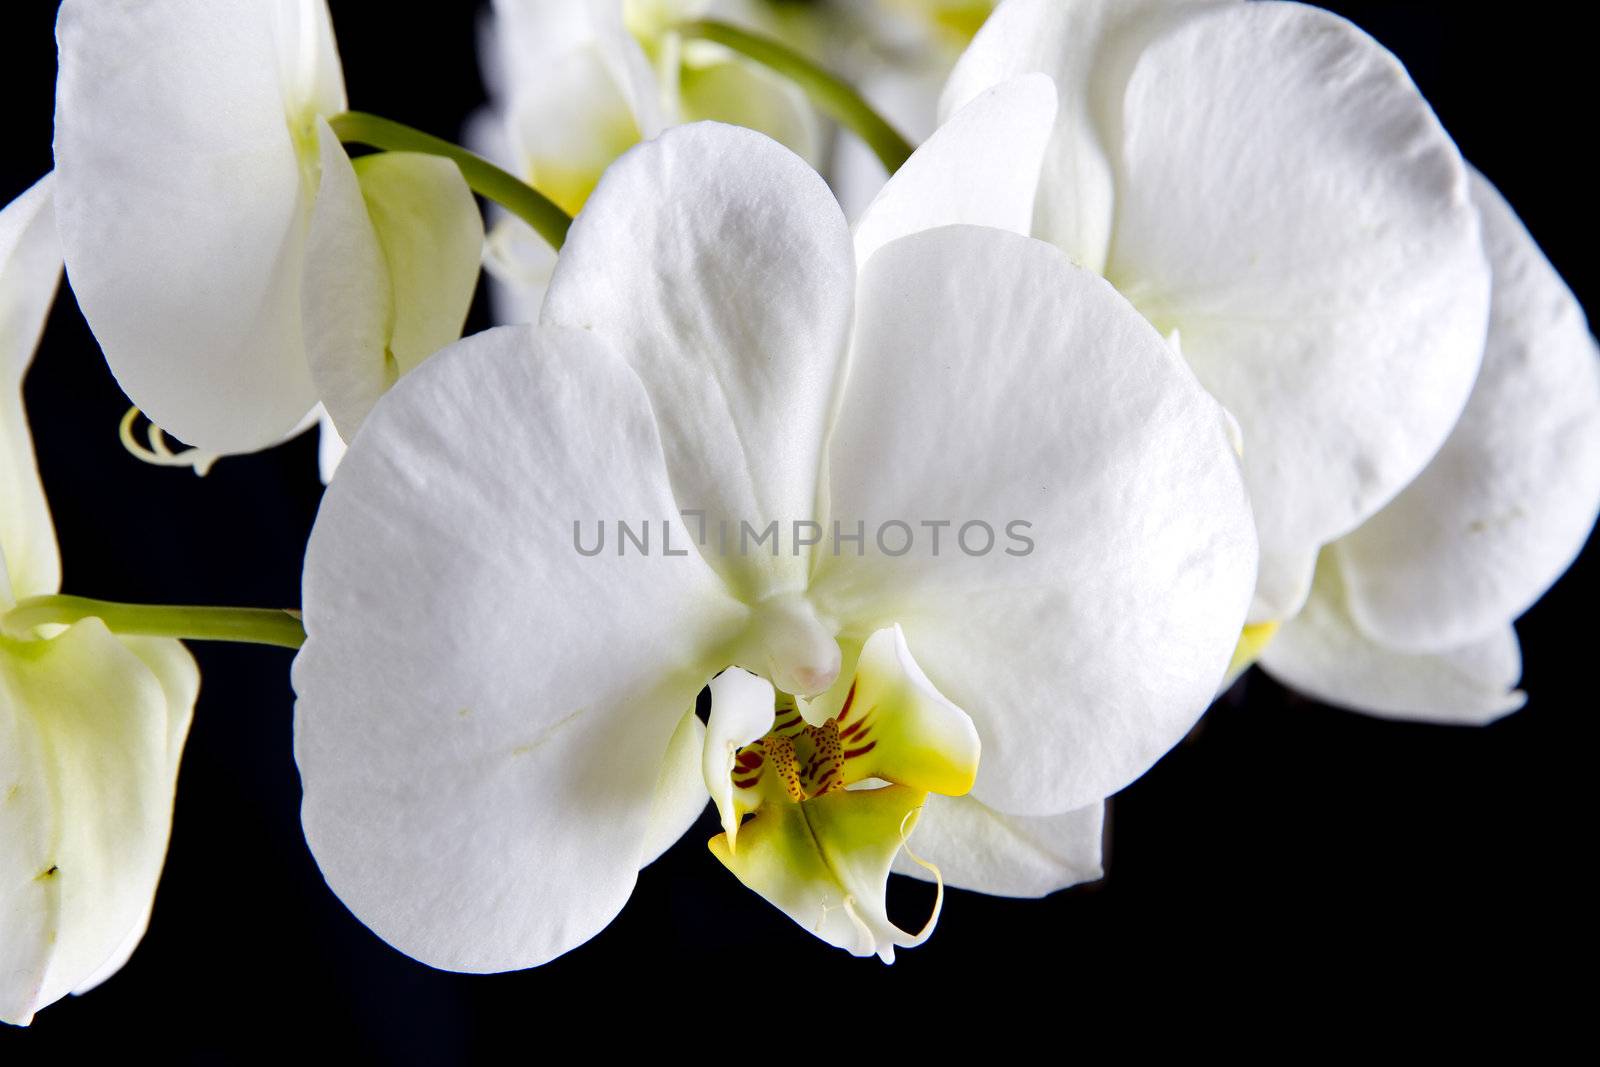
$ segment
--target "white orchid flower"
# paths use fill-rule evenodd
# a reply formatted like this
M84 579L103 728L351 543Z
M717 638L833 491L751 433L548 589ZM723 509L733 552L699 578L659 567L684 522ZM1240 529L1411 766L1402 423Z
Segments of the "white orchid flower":
M958 63L945 92L946 114L1014 74L1041 70L1056 79L1061 104L1040 180L1032 231L1112 282L1181 352L1200 380L1237 419L1261 547L1261 570L1250 622L1265 625L1292 617L1308 596L1318 551L1371 517L1417 475L1443 443L1464 407L1477 372L1487 319L1489 274L1464 166L1454 145L1395 59L1367 35L1335 15L1295 3L1162 0L1004 0Z
M24 1026L39 1009L70 993L84 992L120 969L144 934L167 847L177 770L200 680L193 660L177 640L114 637L97 618L47 632L15 634L0 629L0 1021ZM0 213L0 619L21 598L57 592L61 564L22 405L21 386L60 275L61 259L51 211L51 179L47 177Z
M1312 595L1302 612L1282 626L1260 654L1263 668L1293 687L1330 703L1386 716L1448 722L1486 722L1520 707L1520 652L1513 624L1563 573L1582 549L1600 510L1600 353L1577 301L1508 205L1487 180L1474 172L1472 186L1493 271L1492 311L1482 367L1467 407L1444 447L1419 477L1373 518L1323 551Z
M58 22L60 54L56 120L57 216L72 288L123 389L154 423L208 454L256 451L295 434L321 400L339 433L349 438L380 391L431 352L458 337L480 266L482 226L472 195L453 163L430 156L391 152L350 162L325 122L346 108L342 75L324 0L152 0L138 5L64 0Z
M640 869L687 830L712 796L725 829L711 847L735 875L830 944L886 958L922 937L893 927L883 911L888 871L906 838L957 882L1035 894L1098 873L1100 804L1180 739L1209 701L1243 622L1254 575L1253 526L1220 409L1130 305L1048 245L999 230L960 225L883 244L858 269L842 211L814 170L766 137L735 127L696 123L632 149L607 172L569 234L539 325L496 329L446 349L378 402L325 499L308 550L304 589L308 641L293 668L306 837L331 887L380 937L433 966L481 972L538 965L589 939L619 912ZM1047 132L1054 94L1034 78L1012 100ZM588 556L597 520L619 537ZM989 146L1025 167L1028 152L996 139ZM741 552L745 528L773 539ZM709 722L692 710L709 683Z
M633 145L673 125L700 120L722 121L758 129L814 162L821 162L824 126L802 91L779 75L708 41L685 41L675 28L687 20L713 15L761 25L759 6L727 0L495 0L480 47L491 104L472 124L467 138L476 149L540 190L570 214L579 212L607 166ZM492 229L486 263L497 282L493 290L497 318L504 322L535 321L555 260L555 252L518 218L505 217Z

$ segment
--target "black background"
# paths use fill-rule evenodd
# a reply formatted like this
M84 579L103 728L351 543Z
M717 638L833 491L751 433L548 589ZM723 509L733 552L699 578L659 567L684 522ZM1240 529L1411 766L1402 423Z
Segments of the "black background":
M626 911L593 941L539 970L482 978L435 972L381 944L326 889L299 833L287 651L200 645L204 686L182 771L171 851L148 936L127 967L96 992L45 1008L29 1031L0 1028L0 1059L145 1051L169 1061L231 1059L278 1049L298 1056L433 1060L482 1055L592 1055L636 1038L712 1056L889 1054L923 1033L1001 1042L989 1051L1014 1053L1021 1037L1045 1039L1034 1054L1075 1055L1103 1037L1128 1053L1170 1038L1259 1039L1290 1022L1298 1049L1348 1037L1375 1041L1379 1021L1401 1021L1414 1039L1477 1035L1507 1026L1534 1047L1583 995L1592 945L1588 747L1596 554L1592 550L1521 623L1529 707L1486 730L1387 723L1309 703L1253 673L1160 765L1114 800L1107 879L1035 902L952 893L936 936L889 968L826 948L726 875L700 843L715 832L709 819L643 875ZM300 555L318 503L314 434L266 454L221 462L208 478L142 466L121 451L115 429L126 405L65 288L26 389L41 467L63 545L66 592L133 601L297 605ZM1582 5L1532 5L1520 20L1501 4L1335 3L1405 61L1467 157L1497 183L1585 304L1595 296L1592 35L1556 14ZM471 6L333 3L351 103L451 137L481 99ZM54 3L25 0L0 16L4 159L0 202L8 202L50 167ZM906 882L895 901L908 925L921 919L929 893ZM859 1047L838 1031L863 1022L879 1041ZM487 324L481 298L468 329Z

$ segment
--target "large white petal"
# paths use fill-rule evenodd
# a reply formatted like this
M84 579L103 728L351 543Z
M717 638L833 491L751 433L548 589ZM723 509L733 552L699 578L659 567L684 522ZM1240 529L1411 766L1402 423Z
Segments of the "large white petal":
M176 641L119 642L99 620L79 622L51 640L16 642L0 637L0 943L6 950L0 969L0 1019L23 1025L37 1009L104 979L125 961L146 925L167 848L178 763L198 689L198 673L188 653Z
M1337 544L1351 612L1363 630L1389 646L1417 651L1447 649L1496 631L1523 612L1562 574L1585 544L1600 508L1600 354L1579 304L1498 192L1481 175L1473 174L1473 193L1483 217L1485 242L1494 274L1489 334L1479 378L1459 423L1429 467L1393 502Z
M685 509L703 510L714 551L719 520L727 520L735 537L744 521L758 531L812 518L824 434L848 334L854 274L852 247L843 215L823 181L802 160L761 134L711 122L678 127L632 150L610 169L572 228L549 286L542 321L592 330L611 341L642 377L657 414L676 498ZM733 584L752 599L777 589L803 587L806 558L791 552L787 533L776 557L761 551L717 556L717 564Z
M56 592L60 581L59 555L47 503L38 476L21 389L59 281L62 266L51 201L52 179L47 175L0 212L0 607L22 597Z
M1273 677L1312 697L1337 706L1384 717L1437 723L1484 724L1522 707L1526 696L1514 688L1521 673L1521 656L1515 632L1509 622L1485 637L1438 653L1413 654L1386 647L1362 632L1349 615L1337 554L1325 551L1318 563L1315 586L1301 613L1281 626L1257 661Z
M1040 168L1056 110L1056 92L1048 77L1025 74L983 93L946 122L892 176L856 224L854 234L857 264L865 264L873 252L893 239L938 226L961 223L990 226L1022 234L1030 232Z
M591 937L620 910L649 851L662 845L650 818L671 738L745 615L699 555L619 554L613 544L591 558L575 549L574 522L664 522L676 515L650 404L634 373L594 335L551 328L505 327L459 341L401 380L372 410L328 490L308 547L303 595L308 641L295 662L296 753L304 784L303 820L307 839L332 889L379 935L417 959L454 970L493 971L540 964Z
M1080 265L1099 271L1105 266L1114 223L1113 171L1115 135L1126 68L1141 46L1164 27L1202 6L1216 6L1213 0L1009 0L992 13L952 71L941 101L940 111L947 119L986 90L1022 73L1039 72L1052 76L1061 97L1055 130L1045 157L1041 196L1037 202L1035 235L1059 245Z
M458 338L476 287L484 241L482 221L472 194L455 163L435 156L398 152L377 153L351 163L330 127L318 119L323 170L307 246L302 298L308 359L319 396L343 439L350 440L379 396L426 357Z
M282 439L316 403L300 333L301 257L315 183L314 116L343 110L343 94L323 0L266 4L236 0L187 0L134 4L66 0L56 29L60 48L56 119L57 217L73 290L123 389L154 422L199 448L222 453L255 450Z
M1059 815L1015 816L1001 814L971 797L952 797L930 794L909 843L917 856L937 867L947 886L1007 897L1040 897L1061 889L1103 877L1102 848L1105 805L1101 801ZM903 854L895 858L894 872L931 881L932 873Z
M1290 616L1305 592L1311 551L1356 527L1408 483L1442 444L1466 401L1481 353L1488 306L1488 272L1461 157L1398 62L1370 37L1336 16L1299 4L1262 2L1198 12L1143 49L1126 90L1117 172L1115 238L1105 273L1164 333L1178 330L1185 358L1243 428L1245 470L1261 533L1262 573L1252 621Z
M974 795L1012 814L1052 814L1096 802L1136 777L1186 732L1209 702L1237 640L1254 577L1256 543L1241 476L1218 406L1137 312L1101 279L1045 243L995 230L956 226L904 238L881 249L864 269L846 396L830 446L831 526L848 535L865 524L864 555L843 541L819 550L812 598L857 636L897 621L933 685L976 723L984 751ZM911 552L895 557L905 538L893 522L907 523L915 538ZM995 540L986 554L983 529L961 530L969 522L988 522ZM928 522L946 522L936 555Z

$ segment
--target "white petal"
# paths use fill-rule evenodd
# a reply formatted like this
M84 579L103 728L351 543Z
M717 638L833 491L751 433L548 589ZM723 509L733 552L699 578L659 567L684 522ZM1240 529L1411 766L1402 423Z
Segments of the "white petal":
M317 424L319 436L318 451L319 478L325 486L330 484L343 458L348 446L335 427L325 411L320 411Z
M984 748L975 796L1013 814L1052 814L1100 800L1136 777L1186 732L1211 699L1237 641L1255 572L1254 534L1240 473L1217 406L1143 319L1101 279L1074 266L1051 245L994 230L956 226L904 238L879 250L863 273L848 388L830 447L831 517L845 535L865 525L864 557L842 539L820 548L812 599L857 635L899 621L914 655L938 690L973 718ZM911 526L912 551L895 557L905 538L893 521ZM935 551L931 523L948 522Z
M570 214L580 211L607 166L642 138L640 130L623 88L616 83L603 57L594 47L585 47L556 59L537 82L527 86L514 102L512 136L517 156L517 168L532 184Z
M495 0L493 19L485 22L485 54L489 59L488 82L502 129L507 168L532 183L571 214L580 209L605 167L639 139L657 134L663 127L661 93L640 46L624 29L620 4L611 0Z
M86 620L45 642L6 642L0 649L0 943L6 947L0 974L0 1020L24 1025L36 1010L107 976L123 962L147 920L167 847L177 767L199 682L193 661L176 641L140 641L135 650L117 641L98 620Z
M169 781L175 781L199 692L200 677L196 663L182 642L167 639L119 636L120 643L139 659L157 680L165 697L167 710L166 763ZM130 928L122 943L100 968L72 990L75 995L83 994L103 983L124 966L145 934L154 902L152 895L142 921Z
M366 206L356 172L338 139L325 121L317 120L321 157L321 177L306 243L302 296L305 348L314 383L327 414L344 439L350 440L375 400L398 379L399 369L388 350L395 314L395 296L382 246Z
M1126 67L1139 48L1166 25L1207 4L1181 0L1007 0L987 20L951 73L939 109L949 118L985 90L1026 72L1050 74L1061 96L1055 131L1047 152L1034 234L1063 248L1079 264L1098 271L1104 268L1113 228L1113 144L1107 140L1116 128Z
M1386 647L1361 632L1350 617L1336 555L1324 553L1317 567L1316 585L1302 612L1282 626L1262 652L1259 663L1273 677L1314 698L1338 706L1383 717L1440 723L1484 724L1522 707L1526 697L1514 688L1521 673L1521 657L1515 633L1509 624L1470 644L1433 654L1412 654Z
M685 509L703 510L714 548L719 521L726 520L736 538L744 521L759 534L775 521L781 528L812 517L824 435L847 338L854 272L850 240L842 214L822 180L803 161L761 134L710 122L676 128L630 151L610 169L570 232L550 283L542 321L592 330L611 341L642 377L658 417L676 498ZM806 557L789 551L786 534L779 554L730 552L717 560L726 577L752 600L774 589L801 587L807 570Z
M53 218L53 175L47 174L0 211L0 384L8 390L19 387L32 361L59 280L62 263Z
M1245 469L1261 533L1262 577L1253 622L1294 613L1311 551L1347 532L1382 506L1416 475L1443 442L1465 402L1480 358L1488 306L1488 274L1464 167L1454 146L1397 61L1373 40L1340 18L1297 3L1251 3L1196 13L1142 51L1126 88L1117 172L1115 237L1105 274L1164 332L1180 329L1185 358L1243 427Z
M497 324L537 323L558 253L525 222L515 217L508 216L500 219L491 229L486 240L484 267L490 279L490 305Z
M304 331L311 372L324 406L345 440L352 439L375 400L399 378L443 346L458 338L476 286L484 240L481 218L471 192L454 163L436 156L388 152L365 156L352 165L331 128L319 119L322 175L307 245L303 285Z
M640 866L661 840L651 834L651 813L670 739L744 615L699 555L579 554L573 522L663 521L676 516L650 405L633 372L592 334L507 326L449 346L401 381L374 407L328 490L308 547L303 598L309 640L295 662L296 753L304 784L303 821L309 843L331 887L379 936L432 966L482 972L536 965L576 946L607 924L627 899Z
M1055 89L1048 77L1025 74L981 94L936 131L890 179L855 226L856 262L864 265L874 251L891 240L937 226L960 223L991 226L1026 235L1030 230L1039 171L1056 112Z
M1494 273L1490 327L1481 372L1462 418L1433 463L1393 502L1337 545L1352 613L1362 629L1387 645L1415 651L1449 648L1496 631L1525 611L1564 572L1584 545L1600 508L1600 354L1578 303L1506 203L1487 181L1474 173L1473 192L1484 221L1485 241Z
M346 110L347 105L342 69L326 0L271 0L283 97L289 114L303 120L310 115L331 116ZM231 3L234 8L258 7L249 0L223 0L223 4L212 3L206 6L217 7Z
M771 682L734 666L710 681L711 707L702 759L703 784L717 807L724 831L735 845L740 819L750 808L737 805L732 772L737 751L767 734L775 722L775 693Z
M909 845L917 855L938 868L947 886L1007 897L1040 897L1064 888L1103 877L1102 845L1105 804L1099 802L1059 815L1011 816L994 811L972 797L948 797L930 794ZM902 854L895 862L894 872L929 881L932 873Z
M39 480L21 389L59 282L61 265L51 200L53 180L48 175L0 211L0 608L22 597L56 592L60 582L60 562L48 506Z
M640 865L647 866L678 841L697 820L707 803L707 792L702 772L702 754L704 749L705 727L692 707L682 717L668 744L652 804Z
M493 34L499 43L497 69L514 101L527 94L538 95L541 86L565 57L588 49L597 54L633 114L641 137L655 137L664 127L659 90L647 59L623 24L622 5L612 0L494 0ZM525 116L531 122L535 117L530 113Z
M557 252L525 222L492 203L488 207L489 228L483 253L492 322L498 325L536 322ZM525 166L514 147L502 99L509 91L497 68L501 51L493 32L496 22L486 17L481 23L483 40L478 53L493 103L470 116L463 137L464 146L515 174Z
M315 181L314 116L343 108L322 0L277 4L208 0L113 4L67 0L57 22L60 57L56 115L57 215L72 288L123 389L152 420L194 446L221 453L260 449L283 438L316 402L300 335L300 262Z

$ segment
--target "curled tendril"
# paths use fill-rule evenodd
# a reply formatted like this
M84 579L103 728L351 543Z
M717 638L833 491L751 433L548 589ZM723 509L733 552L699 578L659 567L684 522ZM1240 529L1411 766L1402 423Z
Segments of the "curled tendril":
M119 426L119 437L126 451L141 461L154 466L171 467L189 467L198 476L204 477L221 455L190 447L177 451L172 450L165 431L146 418L148 444L140 440L135 428L143 413L134 405L123 417Z
M926 941L931 935L942 913L945 886L941 871L935 864L920 857L911 849L906 824L922 812L924 807L920 806L906 813L901 822L899 830L902 850L909 859L932 874L936 887L936 894L931 913L924 926L914 937L912 943L901 947L917 947Z

